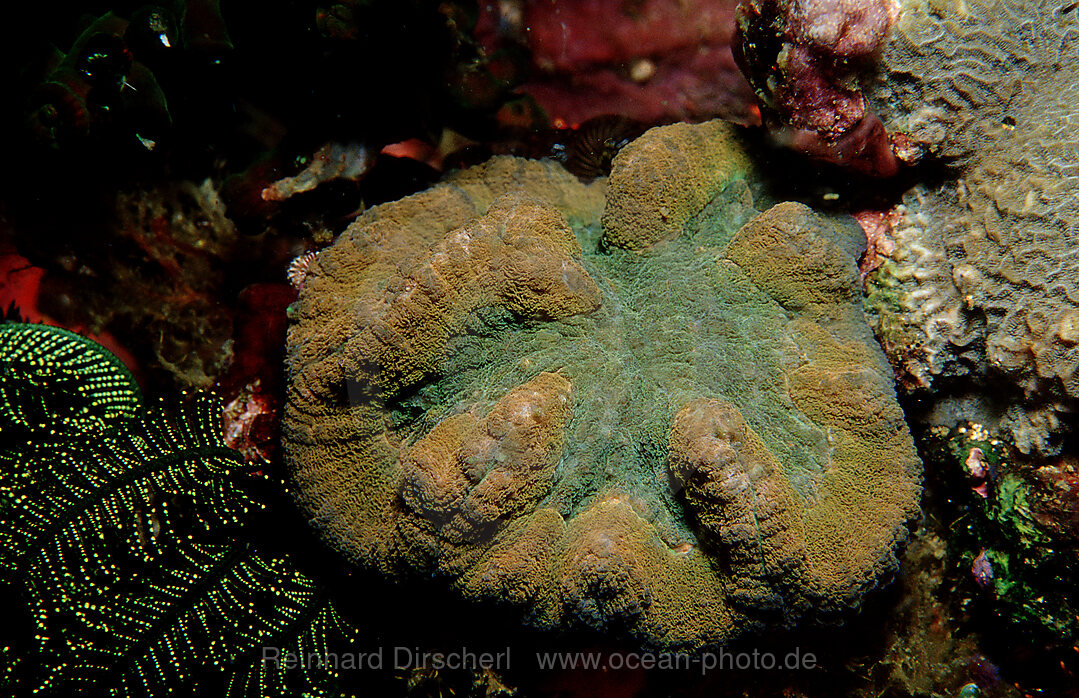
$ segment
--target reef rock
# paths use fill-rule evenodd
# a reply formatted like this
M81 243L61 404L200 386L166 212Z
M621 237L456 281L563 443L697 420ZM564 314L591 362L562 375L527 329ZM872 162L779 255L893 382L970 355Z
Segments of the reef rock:
M519 90L534 97L547 114L568 124L578 124L605 114L618 114L649 123L686 119L697 120L716 116L745 125L757 122L752 94L731 55L732 19L737 0L637 0L631 4L590 0L560 0L556 2L537 2L489 4L480 26L481 33L503 35L510 29L529 50L532 64L528 80Z
M898 11L893 0L743 0L736 13L737 30L732 52L757 95L763 120L777 140L818 158L870 174L888 176L896 172L899 162L880 120L867 107L857 73L882 47Z
M315 260L291 314L284 446L299 501L330 542L353 561L393 577L421 575L455 587L463 596L514 606L537 627L586 626L629 636L648 646L691 650L714 645L763 625L790 625L805 615L828 615L853 606L896 567L895 551L917 509L922 469L892 387L891 370L863 317L857 259L865 240L853 219L823 216L800 204L781 203L759 214L754 207L751 162L731 127L715 123L654 129L616 156L610 182L580 183L554 163L501 157L460 173L427 191L369 210Z

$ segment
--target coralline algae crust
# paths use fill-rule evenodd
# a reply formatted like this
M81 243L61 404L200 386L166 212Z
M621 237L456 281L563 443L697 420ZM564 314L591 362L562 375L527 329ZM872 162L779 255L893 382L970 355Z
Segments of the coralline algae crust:
M661 204L637 200L640 223L614 209L618 181L641 162L619 154L610 182L584 186L551 163L498 158L421 194L373 209L320 255L292 312L288 363L291 377L283 437L299 500L332 544L354 561L392 576L421 574L442 579L467 597L514 605L537 626L581 625L626 634L649 646L699 650L766 624L789 625L808 613L824 614L850 607L895 567L894 551L917 511L921 466L892 388L890 369L863 318L856 255L864 240L853 221L822 216L799 204L782 203L759 215L753 207L748 162L729 126L655 128L627 153L692 164L685 180L672 168L669 191L693 189L696 200L677 199L679 222L656 236ZM691 144L718 130L729 158L708 152L696 161Z

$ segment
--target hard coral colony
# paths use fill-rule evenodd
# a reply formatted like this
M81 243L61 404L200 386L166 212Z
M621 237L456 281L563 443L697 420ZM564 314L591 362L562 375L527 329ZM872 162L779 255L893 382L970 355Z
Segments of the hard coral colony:
M1024 453L1058 452L1079 392L1079 295L1074 240L1077 230L1076 141L1070 125L1076 117L1078 63L1073 49L1079 30L1074 4L1059 0L976 0L960 3L876 0L824 3L807 0L754 0L741 6L736 52L755 87L767 117L783 139L827 160L885 176L914 163L924 165L919 181L890 215L897 219L883 265L867 279L868 308L903 385L927 398L929 422L946 425L969 419L1002 430ZM989 393L983 387L992 382L1002 387Z
M759 214L754 207L755 172L733 128L714 122L653 129L617 155L609 183L581 184L555 164L502 157L454 175L433 189L368 211L313 262L292 314L287 363L291 375L283 441L301 503L332 544L351 559L396 578L432 574L470 598L516 605L535 626L580 625L629 634L649 646L692 649L713 645L765 625L790 625L803 616L823 617L851 606L897 566L894 552L917 510L921 467L891 384L891 371L863 318L857 259L865 240L852 220L819 215L801 204L781 203Z
M1073 47L1079 28L1072 5L1049 2L969 3L964 15L935 13L917 5L905 7L878 74L866 94L891 131L907 133L922 149L948 162L957 176L941 185L917 185L903 199L903 218L895 232L897 250L872 284L885 344L910 348L898 367L909 382L944 393L938 413L961 415L1003 429L1023 452L1054 453L1067 424L1061 417L1072 410L1078 396L1079 276L1073 241L1078 230L1076 140L1067 124L1076 118L1077 63ZM1005 386L996 399L973 387L992 382Z

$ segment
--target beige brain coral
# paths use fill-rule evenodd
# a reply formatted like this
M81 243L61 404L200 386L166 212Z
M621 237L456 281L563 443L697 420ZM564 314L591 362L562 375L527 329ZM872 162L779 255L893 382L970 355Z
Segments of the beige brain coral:
M729 126L710 125L653 130L631 157L616 157L611 183L581 184L554 164L505 158L457 174L433 189L369 211L317 259L293 312L288 345L290 382L283 437L299 500L331 543L357 563L395 577L421 573L457 588L463 596L509 604L537 626L583 625L629 635L650 646L699 650L765 624L789 625L805 615L848 609L895 566L894 552L917 508L921 469L891 385L889 369L862 316L856 255L862 239L855 224L788 203L756 213L744 154ZM632 172L648 172L649 157L690 166L665 170L665 191L684 191L689 200L637 197L630 208L623 196Z
M867 100L892 132L907 137L912 145L948 165L935 184L918 185L905 196L893 256L871 283L871 305L879 318L879 330L904 382L915 389L932 389L933 421L968 419L1010 431L1021 450L1055 451L1064 430L1060 416L1073 410L1079 394L1079 257L1074 243L1079 233L1079 53L1079 18L1069 0L971 0L961 3L903 0L899 18L866 89Z

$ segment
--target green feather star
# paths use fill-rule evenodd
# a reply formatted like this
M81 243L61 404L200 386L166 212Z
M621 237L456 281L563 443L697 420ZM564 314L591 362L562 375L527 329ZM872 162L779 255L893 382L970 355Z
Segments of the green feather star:
M267 554L244 536L244 527L264 505L251 494L249 465L222 441L220 401L200 393L173 410L145 407L133 377L115 357L91 341L57 328L32 325L0 324L0 584L20 598L33 627L15 646L0 653L0 687L6 682L15 694L157 696L185 689L240 696L335 695L333 672L316 666L295 673L260 663L262 646L303 653L324 650L328 641L350 642L353 632L310 578L298 571L288 555Z
M133 417L141 400L141 394L130 372L116 357L88 339L59 328L25 324L5 324L0 329L0 439L16 432L21 436L42 436L57 432L101 433L111 425Z

